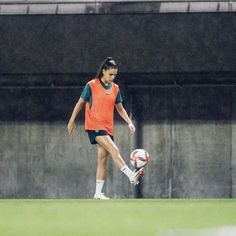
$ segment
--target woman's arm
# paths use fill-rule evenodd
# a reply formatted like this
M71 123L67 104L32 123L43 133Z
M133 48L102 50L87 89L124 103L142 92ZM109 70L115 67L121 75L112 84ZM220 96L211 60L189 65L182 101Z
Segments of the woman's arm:
M81 97L75 106L70 119L67 126L68 134L70 135L73 131L75 128L75 120L77 116L83 107L85 103L85 102Z
M123 103L119 103L115 105L116 108L120 116L125 120L128 125L131 132L132 133L136 132L135 131L135 127L129 117L127 113L122 104Z

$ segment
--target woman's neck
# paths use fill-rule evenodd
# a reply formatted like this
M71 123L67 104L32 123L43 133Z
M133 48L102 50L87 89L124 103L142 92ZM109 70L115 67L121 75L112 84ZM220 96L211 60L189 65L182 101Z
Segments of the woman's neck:
M109 83L105 81L104 77L102 77L101 80L106 86L110 84Z

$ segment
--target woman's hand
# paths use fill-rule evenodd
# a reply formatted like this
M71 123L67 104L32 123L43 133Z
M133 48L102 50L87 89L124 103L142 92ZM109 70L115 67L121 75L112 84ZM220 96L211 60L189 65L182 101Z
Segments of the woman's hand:
M68 123L67 128L67 129L69 136L73 131L75 128L76 127L75 122L70 120Z
M135 127L132 122L128 124L128 128L129 127L131 133L134 134L135 132Z

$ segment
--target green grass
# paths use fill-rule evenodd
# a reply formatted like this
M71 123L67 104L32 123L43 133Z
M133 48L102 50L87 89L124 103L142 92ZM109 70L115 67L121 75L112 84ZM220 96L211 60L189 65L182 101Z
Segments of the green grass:
M0 200L0 235L3 236L161 236L161 233L167 229L198 229L211 228L225 226L236 226L236 199L228 200L180 200L144 199L140 200L132 199L121 199L119 200L102 201L90 200Z

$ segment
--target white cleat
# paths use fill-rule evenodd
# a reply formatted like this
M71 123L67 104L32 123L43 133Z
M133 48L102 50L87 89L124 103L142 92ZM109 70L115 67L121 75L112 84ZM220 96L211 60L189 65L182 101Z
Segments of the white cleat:
M144 173L144 167L140 168L136 173L135 171L133 175L130 179L131 184L136 185L140 184L139 183L139 179Z
M107 197L103 194L105 193L99 193L101 194L96 194L94 195L94 199L99 200L107 200L111 199Z

